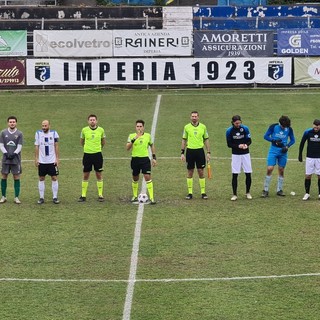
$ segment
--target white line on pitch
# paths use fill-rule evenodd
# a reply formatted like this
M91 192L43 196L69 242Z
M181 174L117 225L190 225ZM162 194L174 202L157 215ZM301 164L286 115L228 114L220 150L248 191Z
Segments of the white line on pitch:
M163 283L184 282L213 282L232 281L255 280L292 278L311 277L319 277L320 273L306 273L302 274L295 274L275 275L255 276L229 277L197 278L180 278L154 279L135 279L131 280L103 279L43 279L21 278L0 278L0 282L67 282L65 283L71 282L82 283L80 282L112 283L128 283L151 282Z
M130 268L128 284L127 288L125 301L123 313L123 320L130 320L131 314L132 302L134 290L134 286L136 281L136 275L138 263L139 246L140 242L142 221L143 220L144 204L139 204L135 228L133 246L132 250ZM160 105L161 99L161 95L158 95L155 107L151 131L152 140L155 141L155 134L159 112ZM144 179L143 181L141 193L146 193L146 183Z

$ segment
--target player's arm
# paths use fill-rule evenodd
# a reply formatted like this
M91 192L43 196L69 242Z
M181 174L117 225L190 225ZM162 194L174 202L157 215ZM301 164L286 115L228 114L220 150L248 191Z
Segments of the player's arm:
M39 145L35 145L35 166L37 167L39 164Z
M264 135L264 139L270 142L272 142L273 138L272 140L272 135L274 130L272 129L274 129L274 125L270 125L268 129Z
M129 134L126 145L126 150L128 151L132 149L133 147L133 145L137 138L138 138L137 135L134 137L133 137L130 135Z
M209 138L206 138L204 141L204 142L206 149L206 155L207 161L210 161L211 154L210 147Z
M303 159L302 155L305 143L306 142L308 137L307 135L307 131L305 131L300 142L299 149L298 161L300 162L304 161L301 159Z
M104 136L101 140L101 147L103 148L106 143L106 139Z
M152 161L151 159L152 163L152 166L156 166L157 163L156 158L156 150L154 144L151 144L150 146L152 154Z
M229 128L228 130L227 128L226 135L227 146L232 149L237 148L238 148L238 144L234 143L234 139L233 141L231 132L232 128Z
M59 150L59 145L58 141L55 141L54 146L56 158L56 165L59 166L60 160L59 161L60 157Z
M5 148L3 143L0 143L0 149L3 154L7 153L7 152L6 148Z
M295 138L293 130L290 126L289 129L289 138L290 140L288 144L287 145L288 148L292 146L295 142Z
M183 138L181 144L181 160L184 161L185 161L185 151L187 144L187 140Z
M81 137L80 140L80 145L83 146L84 146L85 140L85 139Z
M249 129L250 128L246 127L245 128L246 137L245 135L246 139L246 145L248 146L252 144L251 134Z

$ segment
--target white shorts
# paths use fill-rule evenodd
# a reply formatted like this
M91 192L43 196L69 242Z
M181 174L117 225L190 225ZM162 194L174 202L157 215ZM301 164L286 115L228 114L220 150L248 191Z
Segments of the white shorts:
M241 170L242 168L245 173L252 173L251 158L249 153L241 155L232 154L232 162L231 160L232 173L239 174L241 173Z
M306 157L305 171L306 175L311 175L313 174L320 175L320 159L318 158L310 158Z

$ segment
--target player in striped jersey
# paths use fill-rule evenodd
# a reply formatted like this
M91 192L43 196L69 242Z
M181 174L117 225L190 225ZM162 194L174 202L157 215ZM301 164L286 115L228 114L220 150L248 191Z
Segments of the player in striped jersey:
M38 184L38 188L40 197L37 204L44 204L45 184L45 176L47 175L51 176L53 199L53 203L57 205L60 201L58 199L58 177L59 172L58 168L59 164L59 136L56 130L50 130L50 124L49 120L42 120L42 130L38 130L35 134L35 164L38 169L39 180Z

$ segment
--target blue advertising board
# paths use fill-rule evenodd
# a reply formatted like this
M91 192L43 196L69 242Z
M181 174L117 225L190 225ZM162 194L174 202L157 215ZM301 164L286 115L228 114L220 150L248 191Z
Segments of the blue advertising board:
M277 52L278 56L320 56L320 29L279 29L277 32Z

